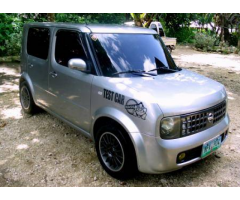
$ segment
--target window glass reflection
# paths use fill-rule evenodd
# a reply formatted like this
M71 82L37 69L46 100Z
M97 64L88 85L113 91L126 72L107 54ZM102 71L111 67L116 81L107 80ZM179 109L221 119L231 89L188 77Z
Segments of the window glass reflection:
M102 72L104 76L112 77L116 77L114 73L131 70L141 70L148 71L156 68L157 67L166 67L172 69L177 69L175 64L167 50L160 39L158 35L142 34L91 34L90 36L94 46L96 53ZM125 76L125 77L134 76L134 74L127 73L129 74L120 74L116 76L122 77ZM159 73L157 70L151 73Z

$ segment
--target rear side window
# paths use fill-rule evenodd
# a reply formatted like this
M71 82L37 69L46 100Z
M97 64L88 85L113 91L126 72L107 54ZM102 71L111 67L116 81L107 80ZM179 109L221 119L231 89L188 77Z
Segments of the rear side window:
M27 51L29 55L42 59L46 60L48 58L49 46L50 37L50 33L49 29L45 28L30 28L28 32Z
M57 33L56 45L55 50L55 58L57 63L63 66L68 67L68 62L70 59L77 58L83 59L86 63L87 59L86 54L84 49L82 41L78 32L68 31L61 31Z

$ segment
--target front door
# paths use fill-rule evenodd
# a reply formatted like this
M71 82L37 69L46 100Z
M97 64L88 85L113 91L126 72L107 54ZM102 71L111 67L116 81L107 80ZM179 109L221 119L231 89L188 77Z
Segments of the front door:
M49 57L50 31L48 28L32 27L34 28L29 28L28 32L27 49L28 57L27 66L28 74L33 84L34 92L34 96L36 101L41 104L46 104L48 85L48 73Z
M84 45L84 41L82 37L82 34L76 31L60 30L55 30L55 38L53 39L53 43L51 63L49 77L49 91L52 99L49 106L53 111L61 116L75 125L88 132L89 132L90 128L90 123L91 119L90 114L90 102L91 86L94 75L75 70L68 67L68 60L75 58L80 58L84 60L89 65L89 57Z

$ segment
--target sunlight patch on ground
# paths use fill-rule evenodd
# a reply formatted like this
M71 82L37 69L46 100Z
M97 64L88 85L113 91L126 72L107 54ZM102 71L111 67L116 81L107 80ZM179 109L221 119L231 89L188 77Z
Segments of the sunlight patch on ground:
M3 115L3 119L4 119L10 118L19 119L23 117L21 111L21 107L16 107L14 108L6 109L2 111L1 110L1 115Z
M24 149L28 149L29 147L29 146L25 144L21 144L19 145L18 145L16 149L20 150Z
M234 100L235 98L228 96L229 101L230 100Z
M18 91L19 90L19 86L16 84L12 85L14 84L10 84L6 83L0 86L0 93L7 92Z
M4 73L8 75L18 76L17 75L19 74L15 71L17 70L15 69L4 67L0 67L0 73Z
M39 143L39 139L35 138L32 140L32 143Z
M7 161L8 160L0 160L0 165L4 165Z
M235 95L232 93L233 92L227 91L228 99L231 100L235 100L235 98L231 96Z
M182 62L195 63L201 65L211 65L215 67L221 67L229 69L231 67L235 70L240 71L240 60L238 56L232 55L227 55L229 56L218 54L192 54L190 55L182 55L177 58L178 60L178 61ZM226 59L227 58L229 59Z
M32 130L31 134L34 135L38 136L39 135L39 131L37 130L33 131Z

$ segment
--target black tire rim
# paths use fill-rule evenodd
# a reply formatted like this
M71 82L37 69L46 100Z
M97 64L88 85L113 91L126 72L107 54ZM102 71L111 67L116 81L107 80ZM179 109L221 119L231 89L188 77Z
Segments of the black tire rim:
M24 109L29 109L30 105L30 94L28 88L25 86L23 86L21 90L21 103Z
M106 167L112 171L117 172L121 170L124 164L125 160L125 158L123 148L120 141L119 140L115 135L109 132L106 132L102 134L99 141L99 149L102 161L103 161Z

